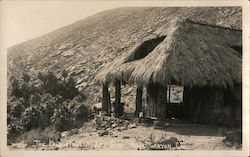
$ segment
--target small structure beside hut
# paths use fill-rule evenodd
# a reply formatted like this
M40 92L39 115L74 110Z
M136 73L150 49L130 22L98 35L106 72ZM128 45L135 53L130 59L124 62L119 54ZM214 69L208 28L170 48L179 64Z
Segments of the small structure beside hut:
M102 85L103 89L102 110L111 113L111 105L109 92L108 88L110 84L114 84L115 88L115 112L119 117L119 106L121 106L121 83L128 83L137 85L137 91L135 100L136 116L143 110L148 117L156 117L160 120L164 120L169 117L168 112L175 105L179 105L180 111L180 117L187 119L192 122L196 123L213 124L221 124L240 125L242 108L241 98L242 70L242 31L238 28L233 28L226 25L218 25L214 23L209 23L205 21L197 21L193 19L176 17L169 18L168 22L163 24L148 35L142 38L140 42L134 44L126 53L107 65L96 75L95 79ZM170 102L171 88L172 85L178 85L183 87L183 102L180 104L174 104ZM146 104L144 110L142 103L143 88L146 88Z

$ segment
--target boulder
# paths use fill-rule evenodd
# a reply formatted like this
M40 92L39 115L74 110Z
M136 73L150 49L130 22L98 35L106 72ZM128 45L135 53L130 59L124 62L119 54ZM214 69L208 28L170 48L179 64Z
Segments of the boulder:
M95 135L95 133L90 133L89 136L91 136Z
M78 134L79 132L79 130L75 128L75 129L70 130L70 135Z
M106 131L111 131L111 128L107 128Z
M129 124L128 127L130 129L138 127L135 125L137 124L132 123L134 124Z
M85 129L86 128L82 127L78 129L78 132L82 133L82 131L83 133Z
M108 126L108 122L104 121L101 125L102 128L107 128Z
M129 139L131 137L129 136L123 136L123 139Z
M102 103L100 102L93 105L95 106L92 106L97 108L95 109L101 109L102 107Z
M120 132L122 131L121 127L117 127L116 130Z
M110 127L115 128L117 127L117 124L113 123L115 124L111 124L113 125Z
M128 128L124 126L120 127L121 130L127 130Z
M70 132L69 131L65 131L61 133L61 137L66 137L70 136Z
M101 136L108 135L109 133L109 131L105 130L103 131L98 132L98 135Z

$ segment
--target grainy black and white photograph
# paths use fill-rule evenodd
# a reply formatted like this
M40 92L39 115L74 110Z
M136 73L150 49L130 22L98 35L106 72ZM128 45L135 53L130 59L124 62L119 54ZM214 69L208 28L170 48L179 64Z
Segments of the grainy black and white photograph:
M101 2L76 1L67 5L58 1L33 2L29 1L18 2L12 1L10 5L3 5L3 21L10 24L7 30L15 30L10 37L6 38L7 48L7 87L6 124L7 136L6 145L9 151L23 150L32 151L100 151L112 150L149 151L158 151L167 152L171 151L220 150L242 150L243 84L243 47L243 6L143 6L123 6L119 3Z

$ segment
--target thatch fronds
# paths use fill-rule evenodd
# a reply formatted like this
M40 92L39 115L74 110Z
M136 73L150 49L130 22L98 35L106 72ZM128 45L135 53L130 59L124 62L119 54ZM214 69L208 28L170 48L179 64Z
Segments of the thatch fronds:
M117 79L122 81L124 82L128 82L130 79L130 77L136 66L138 66L140 64L140 60L136 61L135 61L122 64L116 68L118 69L116 70L111 73L111 77L113 77L110 79L114 80Z
M164 41L138 64L130 77L136 82L140 84L148 84L152 82L166 85L174 80L183 85L188 85L190 86L195 85L202 86L206 85L217 86L232 86L234 82L241 82L241 70L242 60L240 55L234 50L231 47L236 45L241 46L241 40L242 32L237 30L222 28L186 21L173 28L168 32L167 37Z

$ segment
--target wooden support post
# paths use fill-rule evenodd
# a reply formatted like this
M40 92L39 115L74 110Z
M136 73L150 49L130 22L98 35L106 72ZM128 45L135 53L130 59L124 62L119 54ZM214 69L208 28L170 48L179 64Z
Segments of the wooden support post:
M186 104L190 103L189 102L189 98L190 100L189 96L190 98L190 88L186 86L184 86L183 95L183 102Z
M151 84L147 86L147 99L146 114L144 114L148 117L156 117L157 115L157 111L156 109L158 101L158 84Z
M139 112L143 111L142 110L142 101L143 87L141 86L137 86L136 95L136 110L134 116L137 117L139 116Z
M119 117L124 113L120 113L123 112L122 107L124 106L121 106L121 82L118 80L116 80L115 83L115 117Z
M108 91L108 102L107 111L107 115L109 115L110 117L111 113L111 104L110 93Z
M168 103L171 103L171 100L170 102L171 98L171 85L168 85Z
M108 106L110 99L109 101L109 96L108 85L107 84L103 84L103 89L102 93L103 91L102 96L102 111L108 112Z
M166 94L167 96L167 88L165 86L159 85L158 99L157 108L157 119L160 120L165 120L166 118L167 110L166 112L167 99Z
M191 91L190 87L184 86L183 95L183 108L184 112L183 114L185 115L182 115L186 118L189 118L191 112L190 111L190 105L191 95Z

